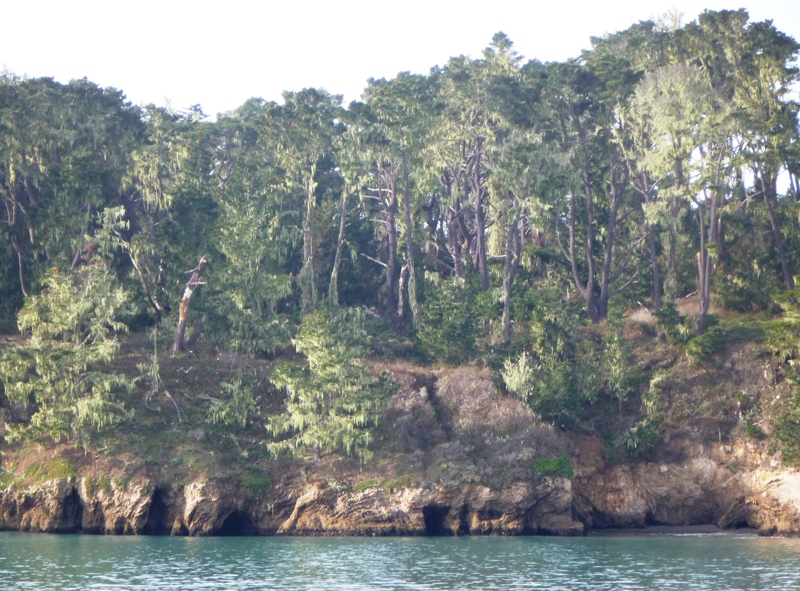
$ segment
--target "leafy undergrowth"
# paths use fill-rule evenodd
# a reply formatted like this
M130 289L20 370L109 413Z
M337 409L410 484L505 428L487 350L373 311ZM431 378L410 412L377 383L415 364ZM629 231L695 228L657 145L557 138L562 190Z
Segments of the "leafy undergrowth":
M282 411L284 395L268 381L276 361L218 351L210 346L199 346L191 353L174 356L163 346L158 353L158 387L142 379L134 392L122 396L133 416L96 434L86 450L67 444L4 444L0 488L24 489L47 479L85 477L91 491L106 491L145 478L166 487L212 478L228 478L255 496L266 496L277 482L300 485L311 477L325 479L331 487L358 492L377 488L391 491L407 486L455 486L473 482L499 488L514 482L549 475L571 476L567 432L541 420L524 401L500 390L496 373L477 366L432 369L381 353L369 363L374 374L385 373L398 385L375 432L374 457L365 464L339 453L323 452L319 465L310 458L272 457L266 445L274 440L266 428L268 417ZM583 409L585 420L574 429L595 434L606 442L609 462L637 461L659 451L662 439L676 432L704 444L746 436L775 448L773 426L787 411L793 390L786 377L786 365L769 351L758 326L735 327L736 318L725 318L720 326L737 337L716 342L713 349L699 356L687 354L687 347L668 343L652 324L628 321L622 333L634 350L632 365L641 379L624 401L598 399ZM113 371L138 376L142 364L153 364L153 344L144 333L127 334ZM231 401L234 384L247 385L253 401L244 421L227 424L214 419L211 410ZM24 413L0 399L1 422L24 419ZM280 359L299 360L288 353ZM590 329L602 337L602 327Z

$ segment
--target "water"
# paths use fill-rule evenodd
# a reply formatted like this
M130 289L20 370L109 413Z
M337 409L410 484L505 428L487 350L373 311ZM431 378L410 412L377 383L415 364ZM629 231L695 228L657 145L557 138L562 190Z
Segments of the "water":
M218 591L263 590L531 590L759 590L780 591L800 588L800 539L776 539L735 536L626 536L571 538L213 538L113 537L0 533L0 587L3 591L136 590L171 591L213 590Z

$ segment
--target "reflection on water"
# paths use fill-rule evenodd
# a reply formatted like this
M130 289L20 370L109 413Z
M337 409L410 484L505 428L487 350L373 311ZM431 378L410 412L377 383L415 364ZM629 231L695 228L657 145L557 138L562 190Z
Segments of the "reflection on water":
M503 590L534 589L563 590L779 590L800 589L800 540L731 536L629 536L568 538L222 538L109 537L4 533L0 535L0 589L5 591L28 590L152 590L156 591L191 590L239 591L244 590Z

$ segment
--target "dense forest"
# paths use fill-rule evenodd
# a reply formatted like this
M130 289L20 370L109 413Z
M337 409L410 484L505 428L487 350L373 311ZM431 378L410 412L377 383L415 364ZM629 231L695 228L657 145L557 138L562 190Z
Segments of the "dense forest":
M129 104L122 91L79 79L63 85L49 78L0 77L0 328L7 336L0 357L0 375L10 412L5 434L7 441L65 441L86 447L108 428L128 423L157 405L177 423L186 420L187 402L164 375L163 365L202 346L270 363L269 382L286 399L259 423L269 451L314 457L338 450L369 461L374 427L397 385L371 361L392 358L423 366L473 365L488 368L502 392L525 400L545 422L564 428L593 427L597 416L634 409L623 443L633 450L655 436L660 418L657 369L633 363L636 345L624 327L631 316L653 318L652 340L700 360L732 342L759 340L779 358L790 381L800 345L800 310L795 276L800 255L800 128L798 124L798 43L768 22L753 22L741 11L705 12L694 22L641 22L624 31L592 39L592 49L567 62L524 61L504 34L498 32L479 58L455 57L424 75L400 73L393 79L369 79L361 100L344 107L342 97L314 88L284 93L282 103L255 98L210 122L199 105L183 111ZM205 421L224 430L248 429L259 409L258 385L242 371L203 397ZM774 417L777 437L790 461L800 455L800 397ZM116 365L124 345L138 335L145 354L136 368Z

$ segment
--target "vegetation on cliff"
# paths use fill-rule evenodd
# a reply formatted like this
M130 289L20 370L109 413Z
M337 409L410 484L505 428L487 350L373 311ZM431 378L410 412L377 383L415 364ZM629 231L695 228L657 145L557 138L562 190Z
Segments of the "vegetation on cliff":
M647 456L676 423L702 440L742 431L794 464L800 457L800 405L794 363L800 354L795 262L799 260L800 136L796 90L798 44L768 21L753 22L741 11L705 12L692 23L645 22L592 41L592 49L565 63L525 61L501 32L479 58L457 57L425 74L369 81L362 100L344 107L340 98L317 88L285 93L283 104L254 99L209 123L198 106L183 112L130 105L121 92L81 80L60 84L48 79L0 78L0 194L5 218L0 226L0 327L9 336L0 353L4 434L10 443L0 483L18 486L35 454L26 442L75 444L83 450L118 458L114 473L152 472L169 481L228 471L246 487L262 491L289 469L342 471L355 487L359 469L375 471L375 483L413 479L497 481L510 477L573 473L559 430L591 430L604 438L613 462Z

